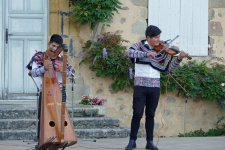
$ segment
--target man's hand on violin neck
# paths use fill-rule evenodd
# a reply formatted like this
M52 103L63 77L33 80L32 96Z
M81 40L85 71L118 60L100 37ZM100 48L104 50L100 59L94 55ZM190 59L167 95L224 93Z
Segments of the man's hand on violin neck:
M157 53L155 52L147 52L147 57L150 58L155 58L155 57Z
M183 51L180 51L180 54L178 55L178 59L181 60L189 55Z

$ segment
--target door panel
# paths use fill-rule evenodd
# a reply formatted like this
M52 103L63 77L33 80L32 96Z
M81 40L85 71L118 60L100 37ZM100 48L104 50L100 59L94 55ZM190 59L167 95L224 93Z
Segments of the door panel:
M28 0L28 11L30 12L32 12L39 13L37 12L42 13L44 12L43 7L43 1L37 0Z
M9 78L9 84L8 82L9 88L9 94L12 93L32 93L36 92L36 88L34 83L32 79L28 76L28 72L25 68L25 67L30 60L33 55L34 55L36 49L37 50L41 50L42 48L43 43L45 43L41 38L23 37L17 37L15 38L10 38L9 41L10 45L9 50L9 69L10 67L9 73L10 71Z
M46 10L45 7L42 6L46 5L47 7L48 1L49 0L9 0L9 2L7 3L9 3L8 7L9 9L9 13L41 13L41 14L45 13Z
M9 27L11 30L11 34L16 35L14 34L23 35L39 35L43 34L44 30L43 27L44 29L43 22L43 18L31 18L25 17L27 18L16 17L12 17L14 18L10 18L9 23Z
M14 13L12 12L17 13L23 13L25 9L25 2L24 1L26 0L9 0L8 3L9 1L9 6L8 4L9 10L7 10L11 13Z
M6 42L5 49L6 64L5 65L5 79L6 77L5 84L6 93L8 99L24 99L23 96L35 94L37 92L36 87L32 79L28 76L28 72L25 67L35 53L36 50L41 51L45 51L47 47L47 34L48 28L47 30L48 24L47 20L48 14L47 15L48 5L48 0L6 0L6 24L5 26L8 31L8 42Z
M9 92L18 93L22 93L24 88L23 87L23 79L24 78L23 71L21 70L24 65L22 59L23 61L23 56L24 42L25 41L21 40L17 39L19 40L10 40L9 55L9 73L10 71L9 78Z

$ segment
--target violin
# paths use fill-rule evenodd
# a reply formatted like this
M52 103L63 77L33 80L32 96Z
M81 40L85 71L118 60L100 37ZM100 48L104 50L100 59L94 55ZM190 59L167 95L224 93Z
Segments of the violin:
M173 56L179 53L180 53L180 51L178 47L174 46L168 47L167 43L165 42L167 41L160 41L160 43L158 45L154 46L154 50L158 53L160 54L161 53L164 51L164 52L168 53L168 54ZM187 55L187 57L186 55L187 59L191 60L193 58L191 56Z

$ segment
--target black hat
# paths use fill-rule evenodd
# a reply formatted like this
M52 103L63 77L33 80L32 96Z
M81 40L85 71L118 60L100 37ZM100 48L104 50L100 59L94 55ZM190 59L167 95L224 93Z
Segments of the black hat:
M145 35L147 36L145 37L149 36L151 38L156 36L160 34L161 32L161 31L158 27L153 25L149 25L146 29Z

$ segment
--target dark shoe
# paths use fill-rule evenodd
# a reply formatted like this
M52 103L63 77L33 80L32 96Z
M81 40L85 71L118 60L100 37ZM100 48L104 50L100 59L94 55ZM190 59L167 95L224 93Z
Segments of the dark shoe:
M158 149L153 143L153 141L148 141L146 147L146 149L153 150L158 150Z
M129 140L129 142L125 149L126 150L134 150L132 149L136 148L136 144L135 140Z

